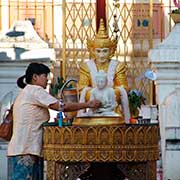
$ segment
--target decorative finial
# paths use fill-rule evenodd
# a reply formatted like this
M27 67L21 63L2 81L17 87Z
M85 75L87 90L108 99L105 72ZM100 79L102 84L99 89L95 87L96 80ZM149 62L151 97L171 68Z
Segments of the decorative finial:
M115 34L115 38L118 39L118 32L120 31L119 28L118 24L117 15L115 13L113 17L114 17L114 19L113 27L114 27L113 33Z
M108 39L109 38L108 35L107 31L106 31L103 19L100 19L100 23L99 27L98 32L96 35L96 39Z

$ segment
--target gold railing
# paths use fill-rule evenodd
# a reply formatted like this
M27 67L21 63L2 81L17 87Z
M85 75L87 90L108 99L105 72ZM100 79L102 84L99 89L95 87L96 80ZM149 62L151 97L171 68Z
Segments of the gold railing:
M114 16L116 16L117 26L119 26L119 30L118 35L119 42L117 51L116 56L117 59L127 64L128 68L128 77L130 84L130 88L136 88L142 91L148 101L152 103L152 97L153 97L151 84L148 80L143 77L143 74L146 69L150 69L147 56L148 54L148 50L153 47L153 10L160 11L160 4L157 5L151 0L147 3L141 2L136 4L133 0L131 1L124 1L122 4L120 1L116 1L115 0L113 4L110 0L108 2L108 24L110 24L109 32L113 37L114 33L114 24L115 20ZM162 34L161 31L158 35L160 40L161 38Z
M65 20L62 22L64 22L63 27L63 44L64 46L62 54L63 58L62 75L65 77L70 76L74 76L78 78L78 67L83 60L89 58L88 53L86 47L86 41L87 37L93 38L94 34L95 34L96 14L95 0L89 0L78 2L74 0L71 1L73 2L67 2L63 0L63 9L66 9L62 12L66 13L64 15Z
M114 15L116 15L119 28L118 37L119 42L115 59L116 58L120 61L124 62L128 67L128 72L127 72L130 88L136 88L142 91L148 102L151 104L153 103L153 83L143 77L144 70L150 69L150 66L148 62L148 51L158 43L162 41L167 34L168 31L170 31L173 24L169 21L171 23L168 30L166 28L166 35L165 34L165 24L167 27L167 23L165 17L165 12L167 12L167 8L171 9L172 4L161 0L161 2L155 2L155 3L151 0L148 3L144 1L139 2L129 1L126 0L122 2L117 0L107 0L106 13L109 35L113 36L114 26L113 28L114 19ZM83 36L77 32L78 36L78 39L84 39L78 44L83 47L79 50L79 56L74 49L70 52L64 55L63 61L66 66L64 72L64 76L74 76L71 72L77 68L85 58L88 58L88 54L84 48L86 47L86 43ZM89 27L93 29L90 37L93 37L95 32L95 22ZM89 12L89 7L92 5L90 0L88 5L87 3L87 9ZM66 7L66 13L71 13L70 9ZM72 19L71 16L66 14L66 19ZM85 51L82 58L80 53L83 49ZM95 17L95 10L93 10L94 16L89 18L94 20L93 17ZM76 45L75 40L72 47ZM81 26L79 27L83 29L85 27ZM75 73L77 78L78 78L78 74ZM68 55L72 52L72 56ZM69 33L70 32L65 31L65 33ZM76 17L79 18L80 14ZM69 36L66 34L66 38ZM67 49L67 43L65 47ZM162 4L165 2L167 4ZM88 33L86 39L89 35Z
M74 77L78 78L78 68L83 61L89 57L86 47L86 41L87 37L93 38L96 30L96 0L79 0L78 2L75 0L28 0L8 0L6 1L0 0L0 29L3 30L8 29L15 20L19 20L30 19L34 23L34 27L38 34L47 42L48 42L50 47L54 47L57 53L57 60L60 64L59 70L56 75L60 74L64 77ZM123 2L118 0L107 0L106 11L107 22L109 34L112 36L114 35L113 31L114 15L116 15L119 28L118 37L119 42L117 50L116 57L118 60L126 63L128 67L128 76L130 88L136 88L142 91L145 95L149 102L151 102L152 93L152 88L148 81L141 76L145 70L150 68L148 62L148 50L164 39L166 35L170 32L174 24L169 17L165 15L173 9L175 8L173 2L162 0L159 2L155 2L151 0L147 3L147 1L135 2L134 0L130 1L124 0Z

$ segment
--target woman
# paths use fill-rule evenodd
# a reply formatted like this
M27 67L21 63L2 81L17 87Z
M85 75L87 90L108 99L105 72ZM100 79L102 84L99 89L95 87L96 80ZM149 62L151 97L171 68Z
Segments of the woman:
M38 180L43 180L43 161L41 152L42 146L42 124L50 119L49 114L48 108L58 111L60 108L59 101L48 93L45 89L47 85L48 79L48 74L50 73L50 69L46 65L38 63L31 63L28 67L25 74L17 80L17 85L21 88L23 88L17 97L14 103L13 110L13 135L9 143L8 148L8 180L25 180L29 179ZM96 108L100 106L100 101L92 101L85 103L74 103L64 104L62 108L64 112L65 111L71 111L89 107L90 108Z

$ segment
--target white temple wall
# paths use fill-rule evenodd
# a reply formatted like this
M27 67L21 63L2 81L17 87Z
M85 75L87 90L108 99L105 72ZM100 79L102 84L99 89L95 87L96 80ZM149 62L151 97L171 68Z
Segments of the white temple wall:
M180 32L180 24L176 24L172 31L166 39L156 47L150 50L149 55L150 62L152 66L152 69L156 72L157 78L155 82L156 88L156 96L157 102L159 106L159 117L161 140L162 159L163 173L163 180L180 180L180 173L179 169L180 165Z

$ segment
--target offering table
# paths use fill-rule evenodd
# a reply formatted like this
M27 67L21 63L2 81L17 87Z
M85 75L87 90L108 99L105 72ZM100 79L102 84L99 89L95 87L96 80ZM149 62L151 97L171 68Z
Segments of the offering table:
M141 176L141 180L156 180L156 161L159 157L159 150L158 146L159 136L159 128L158 124L145 124L141 125L137 124L132 125L126 124L127 125L111 126L70 126L66 127L50 126L44 126L43 141L43 154L44 158L47 162L47 180L61 180L65 179L70 180L75 180L88 169L93 162L102 162L104 163L115 162L123 174L129 179L138 180Z

